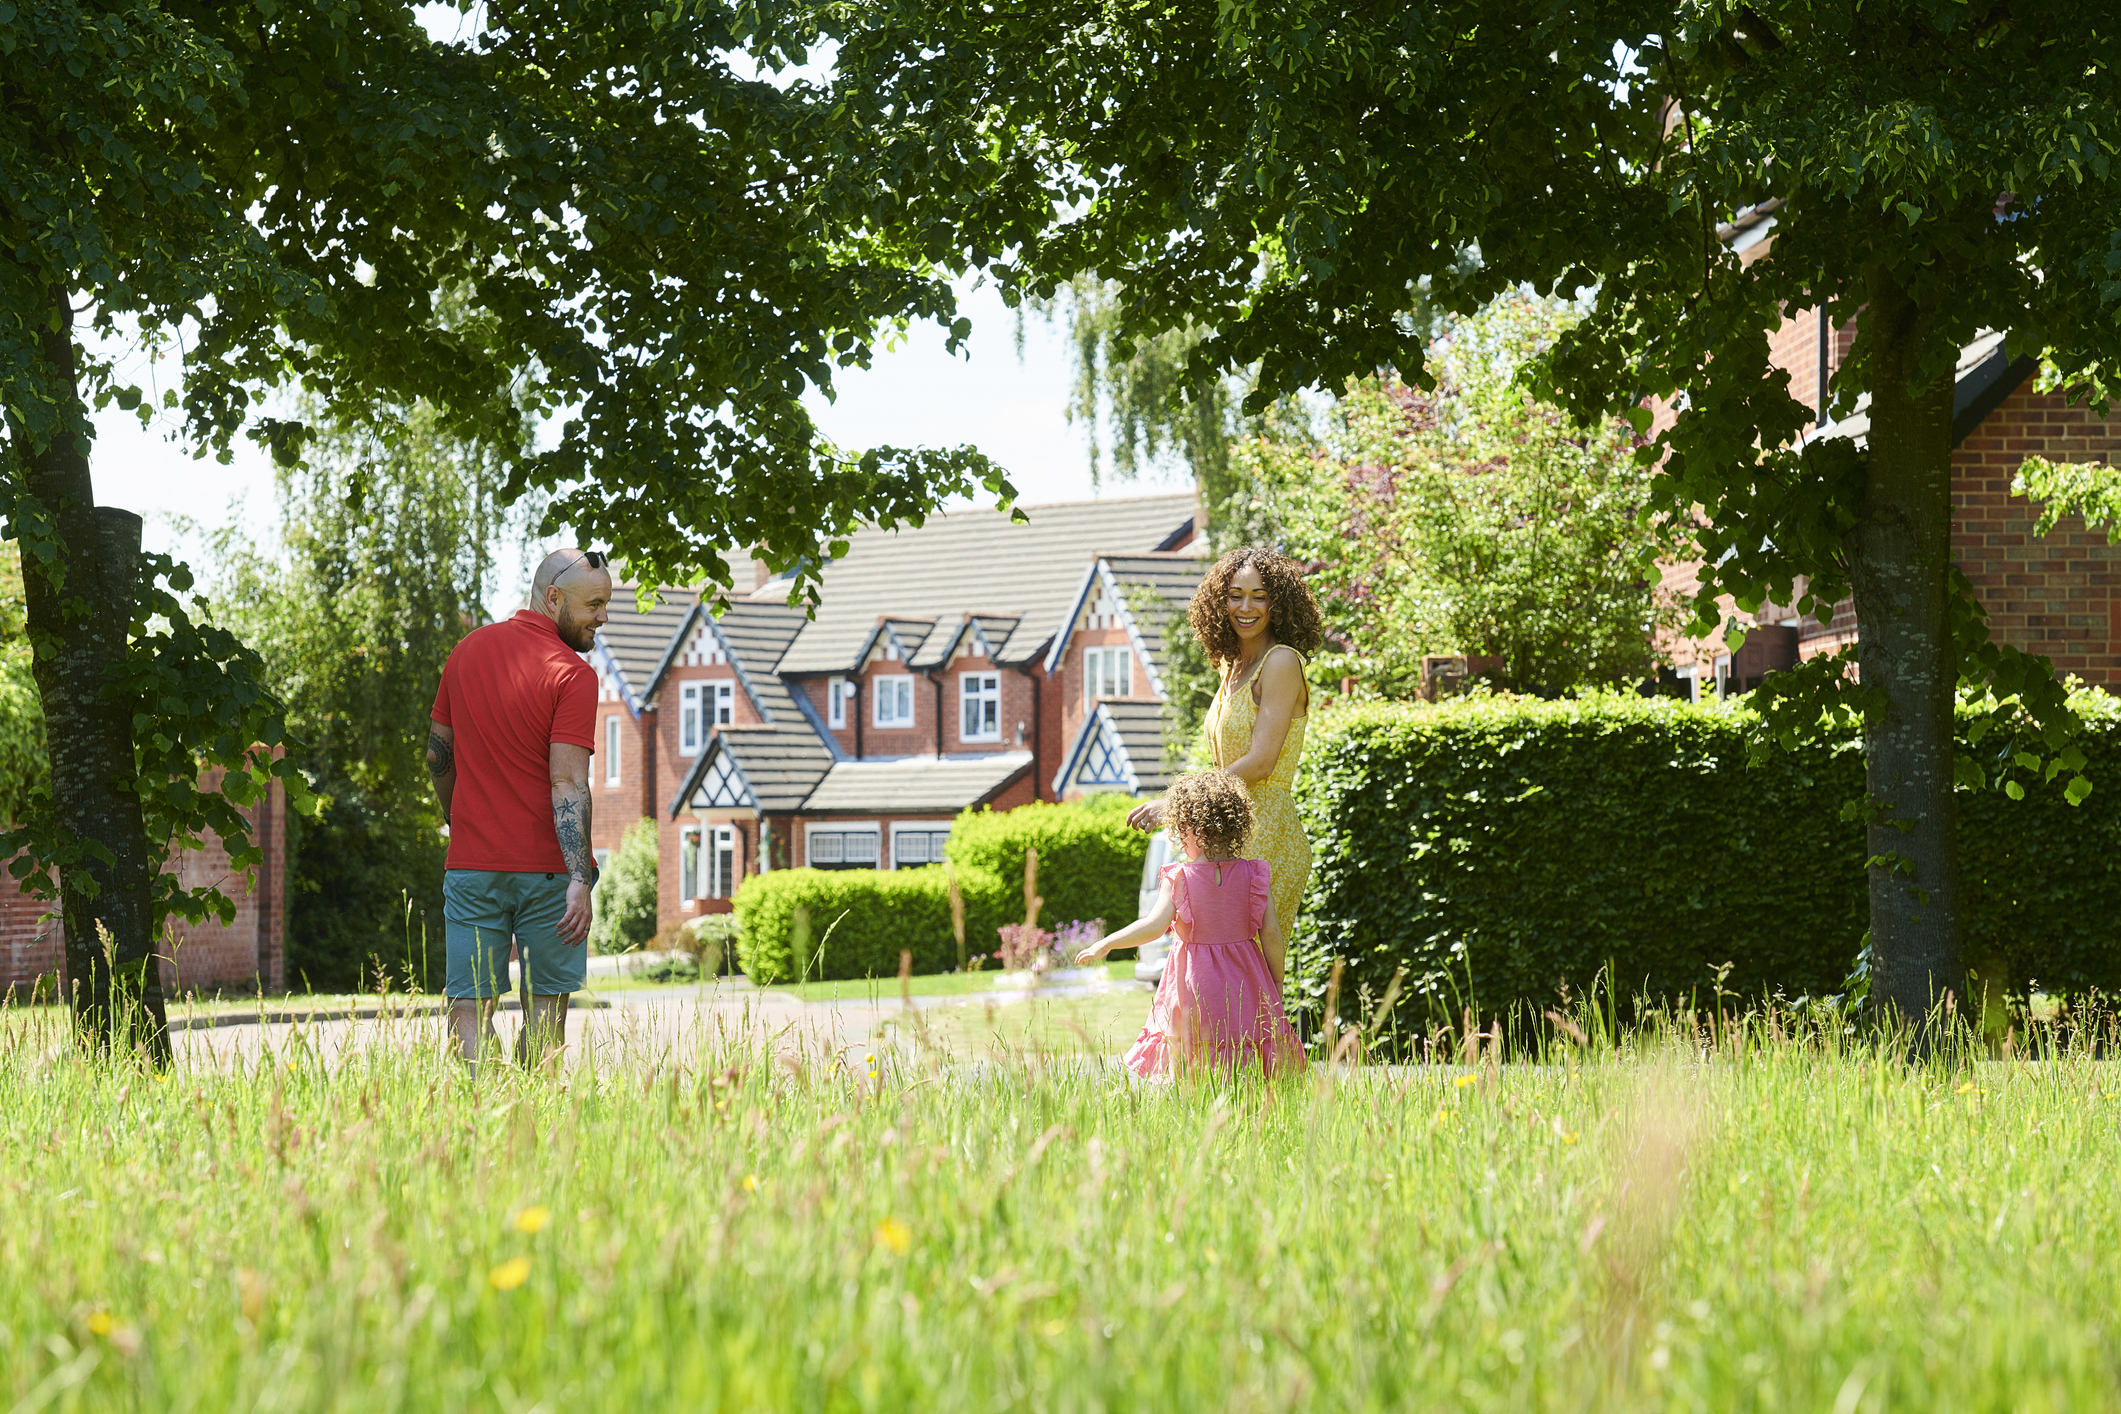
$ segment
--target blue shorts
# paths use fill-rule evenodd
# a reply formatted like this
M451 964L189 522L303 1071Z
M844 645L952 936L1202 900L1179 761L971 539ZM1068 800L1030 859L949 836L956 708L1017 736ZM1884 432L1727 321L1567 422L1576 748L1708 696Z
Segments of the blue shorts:
M567 874L446 869L444 891L447 960L446 995L450 999L491 998L511 990L508 957L511 940L518 944L524 976L533 995L568 995L581 989L586 979L587 943L566 944L557 935L569 882Z

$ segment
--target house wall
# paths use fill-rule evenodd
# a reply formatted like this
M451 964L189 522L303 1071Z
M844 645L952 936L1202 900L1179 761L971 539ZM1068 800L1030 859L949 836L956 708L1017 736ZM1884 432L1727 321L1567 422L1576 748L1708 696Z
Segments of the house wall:
M1131 692L1113 700L1157 700L1149 685L1145 666L1133 651L1130 637L1123 625L1076 629L1064 653L1054 695L1060 708L1062 743L1073 744L1090 713L1084 698L1084 684L1087 678L1086 656L1089 649L1116 646L1127 647L1131 661ZM1049 766L1049 772L1060 769L1057 756Z
M237 906L231 923L172 924L169 938L160 948L164 985L175 994L226 989L278 991L284 988L286 809L284 787L276 780L266 798L243 811L266 858L250 879L233 869L216 836L208 833L205 848L180 852L173 870L187 887L216 882ZM63 973L64 934L57 920L39 921L49 905L24 895L11 875L0 871L0 993L29 987L40 977ZM218 771L202 779L202 789L218 788Z
M2016 471L2029 454L2060 462L2112 464L2121 450L2121 417L2100 418L2082 405L2069 405L2061 393L2038 393L2028 378L1956 450L1953 457L1953 557L1980 595L1994 638L2051 658L2059 674L2075 674L2110 691L2121 690L2121 549L2071 516L2044 537L2033 535L2039 508L2010 490Z
M956 812L947 811L865 814L858 817L800 815L775 817L773 823L776 840L786 839L792 867L808 867L807 842L811 827L827 828L874 824L879 827L882 868L893 868L892 825L918 823L941 828L947 827L956 819ZM1029 798L1027 791L1015 804L1025 803ZM997 802L995 809L1013 808L1013 804L1006 807Z
M1952 454L1953 557L1980 596L1995 640L2053 659L2057 671L2111 691L2121 691L2121 549L2071 516L2044 537L2033 534L2039 508L2009 488L2025 457L2036 455L2060 462L2112 463L2121 449L2121 416L2102 418L2058 393L2039 393L2030 379L2007 397ZM1807 311L1784 326L1771 343L1774 364L1793 373L1792 394L1811 402L1819 363L1816 312ZM1853 603L1844 600L1824 623L1772 604L1763 606L1755 621L1797 625L1802 656L1830 653L1858 639ZM1705 696L1724 645L1720 635L1663 643L1676 664L1694 664ZM1690 595L1701 566L1690 562L1663 567L1665 589ZM1830 368L1838 368L1855 336L1852 323L1831 335ZM1669 410L1661 408L1652 433L1670 424ZM1727 597L1719 601L1726 617L1735 609Z

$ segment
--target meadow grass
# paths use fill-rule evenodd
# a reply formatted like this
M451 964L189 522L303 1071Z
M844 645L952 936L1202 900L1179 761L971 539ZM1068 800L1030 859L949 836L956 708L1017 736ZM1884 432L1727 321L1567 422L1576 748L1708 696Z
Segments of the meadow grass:
M2084 1410L2121 1408L2121 1181L2115 1174L2121 1067L2084 1055L1917 1067L1871 1051L1735 1028L1716 1038L1687 1026L1551 1052L1540 1064L1341 1069L1275 1082L1126 1083L1110 1066L1027 1051L969 1064L932 1048L884 1049L850 1066L769 1046L534 1075L491 1064L475 1081L440 1060L420 1026L326 1064L300 1048L246 1070L167 1074L75 1058L44 1018L0 1017L0 1409L237 1409L1189 1410L1314 1409Z

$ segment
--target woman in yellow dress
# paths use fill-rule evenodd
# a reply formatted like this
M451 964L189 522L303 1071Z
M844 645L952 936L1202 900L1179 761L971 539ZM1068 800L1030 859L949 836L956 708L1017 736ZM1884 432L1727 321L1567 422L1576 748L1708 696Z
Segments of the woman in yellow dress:
M1287 937L1308 882L1312 854L1290 791L1301 755L1309 702L1305 655L1316 651L1323 638L1322 614L1296 563L1268 549L1247 546L1224 555L1207 571L1192 601L1188 619L1200 643L1217 668L1222 683L1207 713L1205 728L1214 765L1244 782L1253 800L1255 823L1243 857L1264 859L1271 869L1271 896L1282 935ZM1134 827L1152 831L1162 826L1163 806L1159 800L1136 808L1128 819ZM1286 959L1268 957L1269 971L1279 979Z

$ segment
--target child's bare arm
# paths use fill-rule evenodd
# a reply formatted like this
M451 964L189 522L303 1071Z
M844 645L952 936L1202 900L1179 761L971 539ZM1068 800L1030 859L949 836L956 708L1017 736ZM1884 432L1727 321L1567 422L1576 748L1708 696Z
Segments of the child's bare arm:
M1175 907L1171 883L1162 881L1157 898L1149 914L1077 953L1075 960L1079 965L1099 960L1116 948L1136 946L1162 936L1170 927Z
M1260 946L1270 974L1278 981L1283 976L1287 942L1270 896L1265 907L1260 937Z

